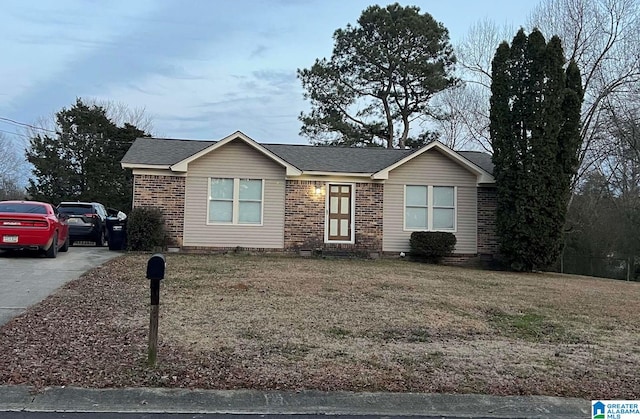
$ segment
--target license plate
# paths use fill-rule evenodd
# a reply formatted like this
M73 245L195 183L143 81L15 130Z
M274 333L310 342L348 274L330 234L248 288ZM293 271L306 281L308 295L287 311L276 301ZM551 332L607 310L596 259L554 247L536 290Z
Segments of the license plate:
M112 227L113 231L121 231L123 227L124 226L114 226Z
M76 218L70 218L67 220L68 224L73 224L80 223L80 220Z
M18 236L14 235L4 235L3 238L3 242L6 243L18 243Z

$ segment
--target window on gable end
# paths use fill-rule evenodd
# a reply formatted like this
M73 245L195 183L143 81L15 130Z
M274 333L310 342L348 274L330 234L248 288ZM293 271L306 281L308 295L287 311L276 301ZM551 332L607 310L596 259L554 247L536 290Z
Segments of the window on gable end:
M451 186L405 185L404 225L404 229L410 231L456 231L456 188Z
M208 218L207 220L209 224L247 224L262 225L263 203L263 179L215 178L210 178L209 186Z

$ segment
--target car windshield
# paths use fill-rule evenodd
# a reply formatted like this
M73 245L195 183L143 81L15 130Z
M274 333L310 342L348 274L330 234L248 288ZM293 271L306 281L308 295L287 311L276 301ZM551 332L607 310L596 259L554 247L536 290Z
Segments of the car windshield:
M59 212L71 215L81 215L94 213L93 207L90 205L83 205L65 206L61 205L57 208Z
M47 214L47 210L44 205L28 203L0 203L0 212L5 213L22 213L43 214Z

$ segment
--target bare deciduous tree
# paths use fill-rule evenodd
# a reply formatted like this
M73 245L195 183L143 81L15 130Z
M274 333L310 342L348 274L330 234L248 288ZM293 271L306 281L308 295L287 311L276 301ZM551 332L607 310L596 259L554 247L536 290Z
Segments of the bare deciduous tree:
M126 123L133 125L150 134L153 132L153 120L151 116L147 114L145 108L131 108L122 102L107 100L101 100L93 98L87 99L82 101L89 106L97 106L105 109L107 117L118 126L122 126ZM40 117L29 127L24 128L24 136L27 138L32 138L39 134L55 134L56 126L56 111Z
M583 75L584 100L582 114L582 148L580 154L581 169L578 178L612 152L610 129L610 106L620 102L620 98L625 97L640 81L640 6L638 0L545 0L538 5L530 16L530 25L537 27L547 36L556 34L562 39L566 57L575 60L580 68Z
M104 108L109 119L117 125L122 126L127 123L136 127L145 132L150 133L153 131L153 120L151 116L147 114L145 107L132 108L122 102L118 101L106 100L90 99L85 102L89 105L94 105Z
M439 133L439 140L449 147L455 150L460 150L477 148L478 145L486 151L491 151L488 140L487 127L483 126L488 120L488 109L484 104L483 90L471 84L465 83L441 93L434 99L434 107L439 107L444 114L430 122L431 126ZM464 112L457 111L464 110Z
M4 134L0 133L0 200L19 198L23 198L25 193L24 187L21 186L21 176L25 169L25 161L22 155L22 150Z
M435 99L448 116L447 120L437 121L436 127L440 133L440 140L454 148L481 148L488 152L492 151L491 143L489 135L489 102L491 82L491 63L497 47L503 41L511 40L516 31L509 25L499 26L489 19L484 19L471 26L468 33L456 47L456 51L458 59L458 75L463 84L457 88L444 92Z
M527 25L528 29L538 27L547 39L556 34L561 38L567 60L574 59L581 70L585 95L582 112L582 136L583 144L579 155L580 169L576 179L580 178L609 154L611 143L608 125L611 121L605 108L607 101L619 102L616 97L625 95L640 82L640 6L638 0L542 0L532 12ZM499 43L512 37L515 31L505 26L501 28L489 20L483 20L474 25L457 48L458 65L462 72L460 77L466 84L465 89L458 89L451 94L471 96L451 102L454 106L451 110L455 117L464 122L467 135L479 146L487 150L492 150L487 128L489 119L488 111L491 65L491 61Z

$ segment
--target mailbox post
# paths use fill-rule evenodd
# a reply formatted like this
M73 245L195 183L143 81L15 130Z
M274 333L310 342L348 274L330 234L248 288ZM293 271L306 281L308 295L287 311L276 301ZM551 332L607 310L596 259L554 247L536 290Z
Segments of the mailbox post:
M148 364L153 367L156 363L157 354L158 332L159 304L160 282L164 277L166 264L164 255L158 253L151 256L147 264L146 278L150 280L150 319L149 336L148 359Z

